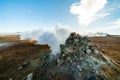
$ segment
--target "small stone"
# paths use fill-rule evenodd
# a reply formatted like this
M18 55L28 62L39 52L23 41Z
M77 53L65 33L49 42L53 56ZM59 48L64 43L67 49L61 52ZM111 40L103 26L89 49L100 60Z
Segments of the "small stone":
M72 58L68 57L66 59L67 61L71 61L69 60Z
M33 73L30 73L27 77L27 79L25 80L32 80L33 76Z
M57 65L59 66L63 64L64 60L62 59L57 59Z
M82 60L82 65L80 66L84 69L88 69L89 68L87 62Z
M74 35L73 38L77 38L77 35Z
M76 32L72 32L71 34L70 32L70 36L72 36L76 35Z
M88 46L92 46L93 44L90 42L87 43Z
M65 57L65 54L62 54L63 57Z
M79 42L79 39L74 39L74 41L75 43Z
M57 63L60 63L60 59L57 59Z
M68 54L69 53L73 53L73 50L70 48L65 48L64 47L63 52Z
M81 48L79 48L79 51L81 51Z
M71 60L68 62L72 63L74 61Z
M80 39L81 39L81 37L78 33L77 35L77 38Z
M20 66L16 69L18 70L22 70L23 68L23 66Z
M11 77L9 80L13 80Z
M82 69L80 65L77 65L77 68L80 70L78 71L82 71Z
M66 41L66 44L72 44L73 42L69 37Z
M22 66L26 66L27 64L27 62L23 62Z
M92 77L88 78L88 80L97 80L95 76L90 76ZM102 78L101 80L103 80Z
M65 48L65 45L60 44L61 51L62 50Z
M87 47L86 45L86 49L89 49L88 45Z
M95 49L92 51L96 54L99 54L99 51L96 49Z
M93 53L92 52L91 49L86 49L86 53L89 54Z

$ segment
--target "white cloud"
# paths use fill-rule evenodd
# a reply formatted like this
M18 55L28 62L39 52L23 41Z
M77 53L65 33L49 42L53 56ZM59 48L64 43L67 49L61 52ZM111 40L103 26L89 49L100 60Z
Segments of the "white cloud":
M79 21L77 21L81 24L83 24L87 25L91 23L95 20L102 17L106 16L107 15L99 14L97 13L105 7L105 4L107 4L107 0L82 0L78 3L72 4L71 9L70 7L70 11L73 15L74 14L78 17Z
M96 20L103 17L110 15L110 13L108 12L104 12L102 13L98 13L94 15L94 20Z

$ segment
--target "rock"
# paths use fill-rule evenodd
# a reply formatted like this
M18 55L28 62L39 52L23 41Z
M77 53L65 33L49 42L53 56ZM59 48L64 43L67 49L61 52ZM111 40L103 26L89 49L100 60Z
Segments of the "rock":
M63 64L64 60L60 59L57 59L57 65L59 66Z
M69 57L67 57L66 60L69 61L72 59Z
M9 80L13 80L11 77Z
M70 33L70 38L72 35L72 37L77 34L75 32L71 32L73 33Z
M92 47L91 46L93 45L92 42L88 42L87 45L88 46Z
M24 66L27 66L28 63L27 62L23 62L22 65L22 66L26 67Z
M60 62L60 59L57 59L57 64L61 63Z
M27 66L27 62L23 62L17 69L17 70L21 70L25 67Z
M74 61L71 60L68 62L72 63Z
M71 48L64 48L63 51L64 53L69 54L69 53L73 53L73 49Z
M92 51L96 54L99 54L99 51L96 49L95 49Z
M65 57L67 55L63 53L62 56Z
M74 42L72 40L68 38L66 41L66 44L72 44Z
M82 37L78 34L77 33L77 38L80 40Z
M23 68L23 66L20 66L16 69L18 70L22 70Z
M78 70L81 71L82 71L82 69L80 65L77 65Z
M25 80L34 80L32 79L33 77L33 73L30 73L27 77L27 79Z
M81 67L86 70L89 68L88 63L86 61L82 60L81 63L82 61Z
M92 53L91 49L86 49L86 52L88 55Z
M90 76L92 77L88 78L88 80L99 80L94 76ZM100 79L103 80L105 79Z
M95 45L97 44L92 43L90 39L86 36L84 37L82 37L74 32L73 33L72 32L66 41L65 44L61 44L60 47L61 51L60 54L56 55L56 58L52 58L52 61L50 58L45 61L43 65L40 65L39 70L35 70L37 71L32 73L35 74L33 77L37 77L34 80L56 80L56 78L54 79L53 76L55 77L56 76L55 74L61 75L64 74L70 75L73 79L71 80L109 80L109 75L104 71L115 69L116 68L115 66L110 60L103 56L103 55L99 49L99 47ZM107 65L107 70L103 69L103 65L104 66ZM60 80L65 80L64 78ZM39 79L41 78L42 76L42 79ZM112 80L112 78L110 79L111 80ZM56 63L57 61L57 65ZM113 71L114 73L114 70ZM60 73L61 72L63 73Z
M79 42L79 39L74 39L74 41L75 43Z

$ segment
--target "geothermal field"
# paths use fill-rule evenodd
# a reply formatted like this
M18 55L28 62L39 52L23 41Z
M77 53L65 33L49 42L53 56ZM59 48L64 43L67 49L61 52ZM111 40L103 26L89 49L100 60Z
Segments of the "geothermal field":
M37 40L25 39L21 39L20 35L4 36L0 36L0 80L120 80L120 37L112 36L106 36L100 37L102 36L92 37L82 36L72 31L63 43L59 45L56 42L56 45L53 37L52 40L49 36L49 39L54 42L52 42L47 44L39 44ZM59 51L52 50L56 47L57 50L59 47ZM55 45L51 47L52 43L53 44Z
M120 0L0 0L0 80L120 80Z

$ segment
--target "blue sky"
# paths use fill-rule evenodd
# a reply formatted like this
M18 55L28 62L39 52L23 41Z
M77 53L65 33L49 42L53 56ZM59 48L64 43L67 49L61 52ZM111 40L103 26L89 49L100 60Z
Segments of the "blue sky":
M97 31L102 30L99 32L105 32L113 34L120 34L120 1L118 0L102 0L100 1L104 1L99 6L100 0L95 0L91 0L91 2L86 2L89 0L0 0L0 32L16 32L27 31L31 30L44 28L46 29L50 29L54 27L57 23L62 23L60 24L71 26L69 27L80 32L87 31ZM87 6L91 7L91 9L86 8L82 8ZM98 6L94 4L98 3ZM81 5L84 3L85 3L85 5ZM92 3L92 5L88 4L91 3ZM86 18L86 17L90 17L91 18ZM86 10L84 13L84 9ZM83 12L83 14L80 13ZM83 3L81 2L84 1ZM93 8L96 7L95 9ZM88 11L90 12L85 12ZM119 27L116 27L117 26Z

